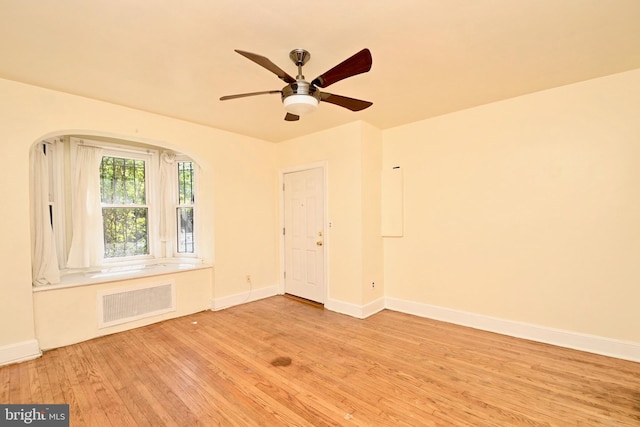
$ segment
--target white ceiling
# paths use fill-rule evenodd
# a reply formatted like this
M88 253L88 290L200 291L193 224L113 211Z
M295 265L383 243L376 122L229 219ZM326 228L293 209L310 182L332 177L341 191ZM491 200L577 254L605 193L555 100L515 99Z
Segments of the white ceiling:
M491 102L640 67L640 0L325 0L321 1L285 0L61 0L0 0L0 77L145 110L275 142L326 129L355 120L363 120L383 129ZM357 113L323 102L317 112L296 122L286 122L279 95L265 95L219 102L222 95L279 89L285 84L268 71L234 52L234 48L261 54L295 77L297 69L287 56L293 48L304 48L312 54L303 72L309 81L363 48L370 48L374 60L371 72L340 81L323 91L374 102L371 108Z

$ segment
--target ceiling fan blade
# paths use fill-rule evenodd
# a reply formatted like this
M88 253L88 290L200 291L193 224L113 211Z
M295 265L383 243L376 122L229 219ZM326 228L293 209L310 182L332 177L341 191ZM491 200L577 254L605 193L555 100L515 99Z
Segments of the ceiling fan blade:
M287 113L284 119L286 121L298 121L300 117L298 115L290 114L292 113Z
M318 77L312 81L312 84L318 87L324 88L343 79L362 73L367 72L371 69L372 63L372 57L370 52L368 49L364 49L349 58Z
M282 94L282 90L273 90L269 91L264 91L248 93L229 95L221 97L220 100L226 100L239 98L252 96L266 94Z
M279 78L287 83L295 83L296 79L287 74L287 73L272 62L267 58L260 55L235 49L235 51L240 54L265 68L278 76Z
M321 92L321 101L327 102L336 105L346 108L352 111L360 111L365 109L369 107L374 104L372 102L341 96L323 92Z

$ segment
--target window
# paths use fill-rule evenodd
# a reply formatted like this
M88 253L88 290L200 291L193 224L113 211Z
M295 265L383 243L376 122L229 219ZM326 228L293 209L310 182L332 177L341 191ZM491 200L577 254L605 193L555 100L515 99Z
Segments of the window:
M119 157L103 156L100 168L100 188L103 220L104 258L127 257L141 255L149 255L149 226L149 206L147 205L146 164L144 160Z
M197 179L198 167L193 160L179 153L169 152L157 147L123 141L88 139L68 136L56 138L56 143L43 143L38 149L46 154L47 174L51 190L43 202L48 204L49 212L46 219L52 224L54 245L57 249L59 269L63 271L92 269L105 264L114 265L132 262L155 262L161 260L198 257ZM96 163L79 161L81 152ZM85 201L84 195L93 192L96 196ZM40 178L40 185L45 185L44 178ZM90 252L95 255L83 256ZM94 151L89 157L88 151Z
M177 253L194 253L194 208L195 196L194 192L195 176L194 165L192 161L177 161L178 181L178 205L176 209L177 227Z

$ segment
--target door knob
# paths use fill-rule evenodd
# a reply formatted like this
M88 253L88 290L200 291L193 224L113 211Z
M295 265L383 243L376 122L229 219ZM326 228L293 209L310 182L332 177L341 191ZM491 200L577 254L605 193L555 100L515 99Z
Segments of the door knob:
M318 246L323 246L323 241L319 240L321 241L317 241L316 244Z

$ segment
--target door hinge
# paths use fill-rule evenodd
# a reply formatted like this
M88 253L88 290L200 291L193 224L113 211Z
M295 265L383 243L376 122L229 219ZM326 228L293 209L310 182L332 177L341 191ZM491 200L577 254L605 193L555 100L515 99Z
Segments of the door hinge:
M287 271L283 272L285 280L286 278L286 272Z
M282 230L283 236L285 235L285 230L284 226Z
M285 191L285 185L283 182L282 187L282 191Z

